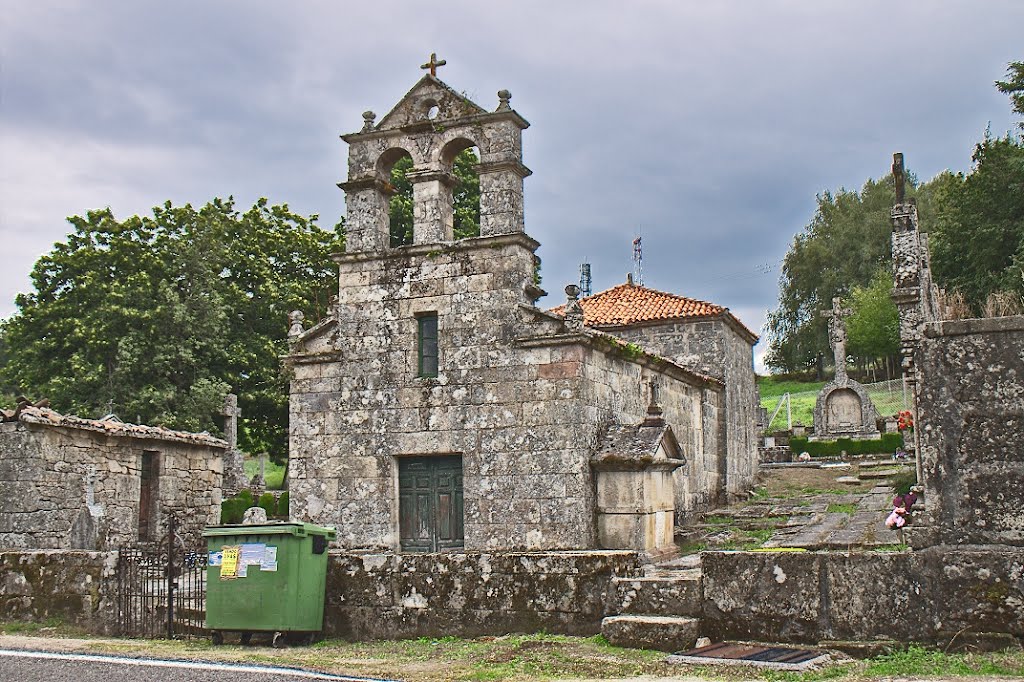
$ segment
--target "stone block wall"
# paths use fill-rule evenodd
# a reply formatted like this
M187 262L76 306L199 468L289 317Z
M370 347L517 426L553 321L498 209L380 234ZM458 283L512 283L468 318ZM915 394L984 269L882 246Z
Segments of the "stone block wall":
M325 631L349 639L378 639L454 635L466 637L537 632L590 635L598 633L612 576L635 576L640 569L637 553L620 551L593 551L585 552L413 554L371 554L331 552L329 559L325 613Z
M1024 349L1024 316L936 322L926 324L916 359L919 370L918 425L920 432L922 466L932 533L931 542L955 545L997 544L1024 548Z
M0 620L42 622L49 618L57 618L65 623L79 626L97 634L110 634L117 630L116 572L117 552L98 552L51 550L47 551L0 551Z
M702 555L704 610L701 616L702 633L717 641L721 639L744 639L812 644L825 640L888 640L943 644L994 632L1024 639L1024 559L1019 551L945 548L936 547L921 551L896 553L774 553L707 552Z
M743 495L753 487L758 465L758 443L757 422L760 403L753 366L753 344L757 340L723 315L716 318L610 328L609 332L628 341L635 342L683 366L725 382L724 408L726 467L724 485L725 492L732 496Z
M161 530L166 513L174 512L179 519L182 536L197 542L204 525L218 522L223 448L192 443L111 435L82 428L14 422L0 424L0 548L112 550L123 544L132 544L139 540L139 505L141 486L141 462L144 450L159 453L160 466L158 495L153 501L153 519Z

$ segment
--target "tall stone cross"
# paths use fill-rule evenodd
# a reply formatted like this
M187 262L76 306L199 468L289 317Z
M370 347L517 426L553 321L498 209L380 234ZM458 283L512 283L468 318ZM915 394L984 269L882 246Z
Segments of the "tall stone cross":
M429 61L421 66L420 69L429 70L431 76L436 77L437 67L446 65L446 60L437 61L436 53L431 53Z
M846 338L845 318L853 314L853 310L846 308L842 308L840 298L836 297L832 300L832 309L820 311L829 321L829 335L834 354L836 381L847 379L846 368L846 355L845 346Z
M895 153L892 168L892 172L894 179L894 184L897 204L902 204L905 200L905 189L906 177L904 163L904 158L902 153Z
M237 449L237 437L238 419L241 415L241 410L238 406L236 394L230 393L225 396L224 405L221 414L225 416L225 421L224 425L225 437L229 445L229 449L233 450Z

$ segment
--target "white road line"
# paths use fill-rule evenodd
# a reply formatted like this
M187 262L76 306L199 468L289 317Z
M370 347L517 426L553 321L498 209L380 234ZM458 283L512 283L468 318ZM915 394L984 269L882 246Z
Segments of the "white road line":
M343 676L315 672L292 668L280 668L254 665L161 659L139 659L108 655L63 653L57 652L9 649L0 649L0 656L102 663L138 666L178 668L193 670L226 671L245 673L262 673L316 680L328 680L338 682L397 682L392 680L382 680L378 678L366 678Z

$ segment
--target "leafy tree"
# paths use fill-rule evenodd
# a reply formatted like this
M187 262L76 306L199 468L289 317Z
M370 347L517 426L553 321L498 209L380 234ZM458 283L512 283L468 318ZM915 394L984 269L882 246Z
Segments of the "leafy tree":
M894 200L894 185L892 175L876 180L868 180L859 192L842 189L818 195L815 215L803 231L796 236L783 262L779 306L768 315L769 349L766 359L770 367L785 371L797 371L819 363L819 358L831 357L826 320L819 311L830 307L833 296L845 297L857 286L867 286L879 270L890 268L891 256L889 210ZM931 215L932 190L929 184L919 186L912 174L908 179L907 195L916 198L924 221Z
M854 287L850 296L850 306L854 313L847 319L848 350L850 354L867 361L882 360L886 365L890 377L899 349L899 330L898 311L891 297L893 279L890 269L880 268L867 286Z
M480 195L479 180L475 167L479 160L473 149L469 148L457 155L454 161L452 171L458 182L453 191L454 215L454 235L456 240L465 238L479 236L480 210L479 199ZM406 176L413 166L412 157L404 156L396 162L392 168L390 181L395 191L390 200L390 245L394 247L413 243L413 186Z
M1013 111L1024 116L1024 61L1009 62L1007 72L1007 81L996 81L995 83L1000 92L1010 95L1011 100L1013 107ZM1024 129L1024 120L1018 124Z
M938 284L948 290L959 290L971 305L978 309L991 293L999 291L1024 292L1022 277L1024 270L1024 141L1009 134L1001 139L987 135L975 148L971 172L947 176L936 194L938 214L929 232L933 274Z
M248 451L268 451L279 461L287 451L287 381L280 371L279 356L286 351L287 312L298 308L313 320L324 315L337 280L329 252L339 249L341 222L333 233L317 228L315 216L306 219L263 199L241 214L230 200L216 199L199 209L167 203L153 209L153 215L117 220L108 208L68 219L75 229L35 264L31 276L35 292L17 297L18 312L0 327L0 387L7 391L48 398L57 410L95 417L112 410L127 419L187 429L219 431L224 393L237 391L243 411L240 445Z

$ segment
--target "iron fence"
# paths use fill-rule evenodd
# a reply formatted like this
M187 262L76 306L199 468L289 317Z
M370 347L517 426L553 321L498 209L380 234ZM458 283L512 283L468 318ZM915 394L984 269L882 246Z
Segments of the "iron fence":
M206 636L205 621L205 605L207 556L205 548L187 548L176 532L176 523L172 516L168 522L168 533L160 543L149 546L122 547L119 551L117 569L118 597L118 619L121 636L148 638L178 638Z

